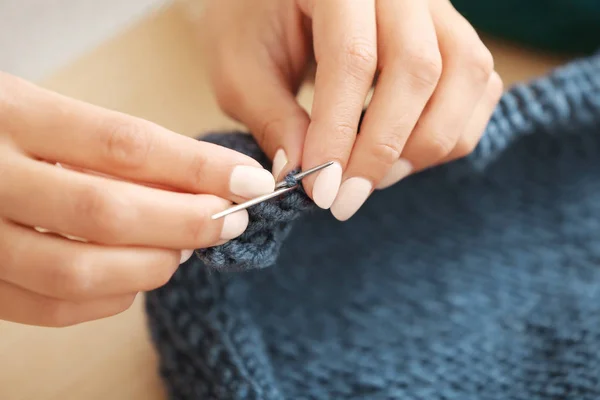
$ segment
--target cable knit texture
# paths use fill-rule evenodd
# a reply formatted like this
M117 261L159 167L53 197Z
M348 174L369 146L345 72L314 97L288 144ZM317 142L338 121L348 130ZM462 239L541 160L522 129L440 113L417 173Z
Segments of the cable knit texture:
M546 77L511 89L501 100L478 148L467 158L411 176L393 187L373 194L360 211L346 223L336 222L326 211L305 212L314 208L301 192L253 208L249 231L241 238L216 250L204 251L181 267L168 284L146 295L149 326L170 400L300 399L521 400L554 399L591 400L600 399L600 135L600 55L573 62ZM266 161L248 135L234 134L208 138ZM214 271L231 267L245 272Z

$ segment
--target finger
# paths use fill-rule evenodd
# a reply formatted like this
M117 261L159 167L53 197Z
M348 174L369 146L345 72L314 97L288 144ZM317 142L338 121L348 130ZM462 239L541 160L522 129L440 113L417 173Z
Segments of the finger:
M0 188L0 202L5 218L26 226L34 226L104 244L140 246L180 249L192 249L206 247L238 236L244 231L248 223L248 214L244 211L232 214L222 219L212 221L211 216L229 206L230 202L211 195L180 194L85 174L65 169L21 157L1 157L0 162L3 178Z
M266 77L260 77L257 73L257 79L250 82L243 88L244 92L255 96L251 99L237 103L238 119L249 128L261 148L269 158L273 160L272 171L275 180L279 181L287 173L299 166L301 158L304 140L309 121L309 117L305 110L300 107L292 93L288 91L278 82L269 82ZM265 70L258 73L264 74ZM260 83L260 87L254 86Z
M134 180L129 180L113 176L82 168L70 165L58 163L55 163L55 165L60 168L64 168L86 174L100 176L105 178L123 181L135 183L143 185L149 187L157 188L158 189L172 191L182 193L178 189L158 184L150 184L143 182L137 182Z
M6 222L0 222L0 234L3 238L0 245L0 279L36 293L54 298L77 301L121 295L151 290L166 284L179 265L181 255L180 251L147 248L109 247L69 240L56 235L40 233L34 230Z
M302 166L305 170L330 161L337 163L320 172L303 180L304 187L319 207L328 209L337 195L345 167L353 147L361 113L377 67L377 50L375 6L374 0L365 0L349 2L342 0L314 2L310 11L313 23L314 44L317 68L313 106L303 153Z
M249 60L245 63L244 74L239 81L235 72L223 71L229 75L220 79L228 83L222 83L220 88L215 90L221 107L227 114L247 126L264 152L273 162L272 173L277 180L299 165L302 152L304 139L309 122L308 114L297 102L292 88L278 76L278 72L273 69L259 66L254 62Z
M416 171L435 165L452 151L473 113L474 108L483 94L494 67L492 55L481 42L477 34L469 24L451 5L447 0L434 0L431 9L437 33L444 66L441 78L437 88L405 146L402 156L411 162Z
M348 165L340 191L331 209L334 216L340 220L346 220L352 216L366 200L372 191L389 172L407 174L410 170L405 160L400 160L400 155L408 138L435 88L441 73L441 57L438 48L435 29L426 2L407 0L379 0L377 4L379 61L381 69L372 99L367 110Z
M478 144L493 113L503 93L503 83L501 77L495 72L493 72L488 82L486 90L484 94L467 125L466 129L453 150L446 158L443 162L449 162L466 156L472 152Z
M265 153L273 162L272 172L275 178L279 178L299 165L305 136L309 121L308 113L297 103L296 96L303 78L306 62L311 52L311 43L307 40L304 29L304 16L300 10L295 7L277 7L266 12L277 13L277 18L266 19L273 25L253 27L258 31L269 29L270 36L265 43L254 40L250 43L244 42L235 46L238 50L234 52L228 51L234 44L211 49L217 60L209 64L209 73L211 82L221 109L231 117L247 126ZM264 15L253 20L264 21ZM264 13L263 9L249 11ZM252 24L253 18L249 17L247 23ZM282 15L281 9L289 11Z
M98 107L53 93L12 77L0 76L0 89L13 97L7 100L0 99L0 115L6 114L4 129L25 152L37 158L66 164L140 182L152 183L176 188L187 192L211 194L234 200L233 196L252 197L272 191L275 185L271 174L250 157L226 148L179 135L150 122Z
M0 319L23 324L51 327L64 327L115 315L127 310L133 303L135 299L135 294L131 294L84 302L73 302L52 298L31 292L0 280Z

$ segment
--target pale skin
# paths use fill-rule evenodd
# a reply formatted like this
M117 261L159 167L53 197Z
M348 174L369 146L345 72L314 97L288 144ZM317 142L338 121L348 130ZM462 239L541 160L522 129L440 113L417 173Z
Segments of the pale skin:
M328 161L336 161L338 165L306 179L303 186L319 207L330 209L340 221L350 218L374 190L395 184L408 174L463 157L471 152L478 142L502 92L502 82L495 70L492 56L470 24L445 0L210 0L201 24L211 80L220 105L226 113L248 126L264 150L274 161L273 173L278 177L298 166L307 169ZM295 96L315 55L316 64L314 99L310 117L297 103ZM359 135L357 131L360 115L377 73L377 83Z
M236 237L245 230L249 219L246 212L237 213L222 220L211 220L211 215L226 208L234 202L272 191L274 187L274 178L253 159L231 150L178 135L152 123L70 99L47 91L12 76L0 73L0 319L45 326L65 326L108 316L124 311L131 305L137 293L153 289L165 284L182 261L191 256L191 249L213 246ZM38 232L34 226L87 240L70 240L62 235Z
M61 96L10 75L0 74L0 319L43 326L66 326L113 315L128 309L138 293L163 286L193 249L218 245L239 236L249 223L246 211L215 221L209 217L232 204L273 190L276 178L299 166L306 169L333 159L337 165L303 181L307 192L320 207L328 209L341 221L350 218L376 189L387 188L412 173L465 156L476 146L502 92L502 82L494 70L492 57L469 24L444 0L209 0L202 26L209 63L209 75L222 110L247 125L274 164L272 173L263 169L255 160L234 151L179 135L150 122ZM312 61L313 48L316 61L315 98L310 118L294 98ZM356 130L365 99L377 74L376 88L359 135Z

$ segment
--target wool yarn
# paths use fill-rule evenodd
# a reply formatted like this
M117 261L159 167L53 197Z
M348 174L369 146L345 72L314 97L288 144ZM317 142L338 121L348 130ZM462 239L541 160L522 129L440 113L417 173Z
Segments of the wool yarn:
M534 82L515 86L503 96L478 147L469 157L416 174L388 189L374 193L354 217L343 224L306 202L301 191L253 208L248 234L231 244L199 255L180 267L168 284L146 294L146 308L152 341L158 353L160 372L171 400L307 399L514 400L598 400L600 396L600 141L600 54L571 63ZM245 152L267 163L248 135L235 134L211 136L207 139ZM231 265L244 272L224 272Z
M292 222L305 212L317 209L314 204L301 188L288 193L276 199L259 204L248 209L249 217L249 225L246 231L239 237L220 246L196 250L196 254L203 263L205 267L222 271L235 271L269 267L274 264L281 245L291 230ZM271 164L267 157L262 153L254 139L250 135L238 132L224 132L205 135L202 140L228 147L255 158L267 169L271 170ZM292 185L296 183L293 178L294 171L285 178L287 184Z

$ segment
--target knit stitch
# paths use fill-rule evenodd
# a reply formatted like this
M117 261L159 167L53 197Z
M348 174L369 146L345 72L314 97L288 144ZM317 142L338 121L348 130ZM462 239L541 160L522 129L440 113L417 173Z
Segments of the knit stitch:
M469 157L416 174L388 189L374 193L353 218L341 224L324 211L318 211L300 191L252 208L249 229L240 239L210 251L202 251L180 268L168 284L147 294L146 303L150 331L159 356L161 372L171 400L311 399L520 400L596 400L600 398L600 93L600 55L572 62L546 77L513 88L503 96L478 147ZM267 166L268 162L248 135L235 134L210 136L208 140L248 153ZM224 273L231 266L245 273Z
M223 271L235 271L269 267L274 264L282 243L290 232L292 222L299 217L302 213L316 208L313 203L302 190L298 189L287 193L279 198L259 204L248 209L249 217L249 226L241 236L220 246L196 250L196 254L206 268L215 269ZM243 133L230 132L224 133L207 134L202 140L223 145L255 158L266 168L271 169L271 164L251 136ZM292 185L296 183L291 174L286 177L286 183Z

